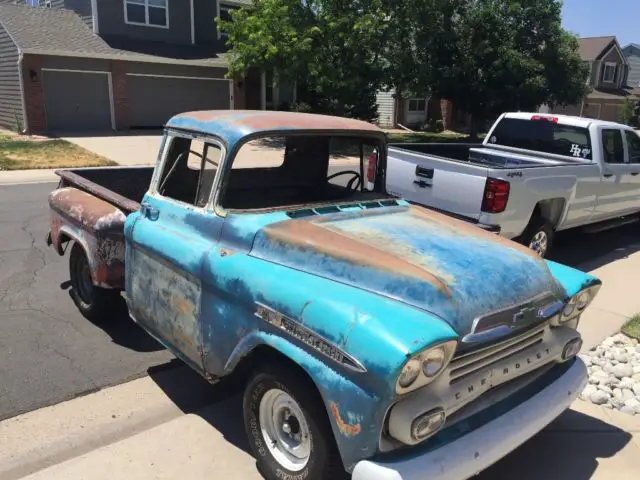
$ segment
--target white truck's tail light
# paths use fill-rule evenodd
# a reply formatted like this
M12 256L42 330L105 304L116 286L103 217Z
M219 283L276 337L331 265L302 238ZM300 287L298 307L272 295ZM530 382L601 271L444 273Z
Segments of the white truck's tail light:
M371 183L375 183L375 178L377 159L377 155L375 151L368 157L367 170L367 181Z
M510 190L510 186L509 182L503 180L491 178L487 178L484 191L481 210L487 213L502 213L506 208L509 197Z

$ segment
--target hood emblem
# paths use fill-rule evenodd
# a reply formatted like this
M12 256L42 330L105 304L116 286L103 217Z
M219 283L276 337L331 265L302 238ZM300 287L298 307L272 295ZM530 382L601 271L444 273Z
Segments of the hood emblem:
M533 327L554 316L562 309L563 303L551 297L549 293L538 297L527 302L523 305L509 307L477 318L473 322L470 333L463 337L462 342L467 344L482 343L498 339L510 334L514 330L518 330L529 327Z

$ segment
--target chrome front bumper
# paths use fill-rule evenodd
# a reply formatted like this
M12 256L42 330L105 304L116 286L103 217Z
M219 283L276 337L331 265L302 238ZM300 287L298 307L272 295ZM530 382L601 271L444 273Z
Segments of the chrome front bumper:
M521 403L489 422L444 445L429 451L397 460L380 461L366 460L358 462L353 471L352 480L461 480L470 478L491 465L518 447L545 427L569 407L583 389L587 381L587 372L584 364L578 357L574 362L563 374Z

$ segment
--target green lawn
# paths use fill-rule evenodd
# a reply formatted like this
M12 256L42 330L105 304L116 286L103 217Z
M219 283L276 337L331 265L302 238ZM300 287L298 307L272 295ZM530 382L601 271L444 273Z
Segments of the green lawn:
M471 142L470 138L464 134L452 133L414 132L399 133L395 132L388 134L389 143L433 143L435 142L442 143ZM484 135L480 135L481 139Z
M622 332L628 336L636 339L640 341L640 314L637 314L627 322L622 328Z
M6 135L0 135L0 171L5 170L38 169L50 168L117 165L117 163L90 152L78 146L63 140L57 139L46 140Z

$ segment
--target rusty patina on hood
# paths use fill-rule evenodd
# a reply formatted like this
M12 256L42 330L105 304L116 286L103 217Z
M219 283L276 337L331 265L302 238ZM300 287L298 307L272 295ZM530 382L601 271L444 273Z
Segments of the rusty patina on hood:
M256 236L251 254L260 258L392 298L437 315L446 321L461 335L467 334L475 317L520 303L546 292L562 299L564 291L551 274L544 260L525 247L444 215L416 207L397 207L351 213L341 213L280 222L266 226Z

